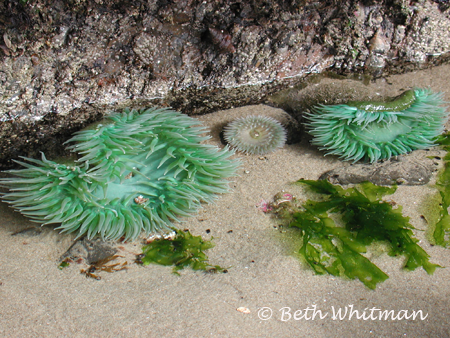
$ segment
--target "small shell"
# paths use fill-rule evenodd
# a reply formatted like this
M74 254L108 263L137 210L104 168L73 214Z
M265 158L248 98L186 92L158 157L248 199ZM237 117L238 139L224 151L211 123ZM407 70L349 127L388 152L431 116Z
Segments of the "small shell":
M369 42L368 49L369 47L369 52L377 53L382 54L386 53L390 48L390 44L386 39L384 35L378 32L376 32Z
M162 234L158 233L154 233L147 237L146 242L146 244L149 244L155 241L155 240L159 240L163 239L163 238Z
M178 234L174 231L170 231L170 232L165 233L162 235L165 240L167 240L171 241L175 239L177 235Z
M3 39L7 48L11 49L12 48L12 44L6 32L5 34L4 32Z
M227 52L234 53L236 50L232 43L231 39L232 39L231 35L227 33L223 30L219 30L214 28L209 28L209 30L211 37L212 41L221 52Z
M245 307L240 307L236 309L237 311L245 314L249 314L251 313L250 309L249 309Z
M149 201L149 199L147 198L145 198L141 195L140 195L134 199L135 203L139 204L140 205L141 205Z
M146 240L146 244L149 244L157 240L163 240L161 239L172 241L176 238L177 234L175 231L170 231L166 232L160 233L155 233L149 236Z
M31 61L33 65L38 65L40 62L39 56L36 54L32 54L30 58Z

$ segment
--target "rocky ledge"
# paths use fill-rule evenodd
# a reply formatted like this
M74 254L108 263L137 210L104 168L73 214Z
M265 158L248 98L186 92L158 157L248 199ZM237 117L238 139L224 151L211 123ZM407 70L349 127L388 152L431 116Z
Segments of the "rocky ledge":
M426 0L392 0L262 1L188 0L182 1L106 0L6 0L0 3L0 149L0 169L11 167L11 160L20 156L38 157L41 149L52 157L63 153L62 143L75 131L111 111L127 106L137 107L156 104L170 106L189 114L200 114L231 107L262 102L271 93L303 81L308 74L329 71L339 74L362 73L375 77L429 67L448 61L450 48L450 26L448 1Z

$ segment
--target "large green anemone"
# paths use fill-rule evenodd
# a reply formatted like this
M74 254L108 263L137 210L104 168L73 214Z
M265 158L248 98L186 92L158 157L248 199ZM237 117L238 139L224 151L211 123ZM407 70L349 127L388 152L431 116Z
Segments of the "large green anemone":
M126 110L122 113L110 116L111 123L78 132L67 142L74 143L69 148L81 156L76 163L69 165L48 161L42 153L42 160L24 158L30 163L18 161L25 169L9 170L15 177L2 179L2 185L11 190L3 196L3 200L9 203L17 210L37 222L45 224L61 224L56 228L66 232L77 232L79 236L85 234L90 238L98 234L105 239L116 239L123 236L127 239L134 239L143 231L148 234L171 228L179 216L188 216L199 209L202 201L211 202L216 198L216 194L228 191L227 178L234 175L239 162L229 158L234 153L226 148L221 150L214 146L200 143L209 137L200 135L206 131L197 120L172 110L151 108L146 110Z
M350 102L338 105L319 105L314 107L311 113L306 116L308 121L307 126L309 132L313 137L312 143L319 146L329 154L337 155L346 160L356 161L365 158L372 162L407 153L416 149L424 149L433 146L435 137L442 133L448 114L443 106L442 93L434 93L428 89L416 89L405 92L400 96L386 102Z

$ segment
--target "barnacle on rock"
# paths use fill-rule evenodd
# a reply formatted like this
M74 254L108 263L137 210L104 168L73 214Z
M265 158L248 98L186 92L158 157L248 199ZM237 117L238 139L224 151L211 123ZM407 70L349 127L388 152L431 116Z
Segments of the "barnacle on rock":
M234 153L226 149L220 150L214 146L199 143L209 138L201 135L205 130L198 121L185 115L171 110L150 108L146 110L127 110L109 117L112 123L78 132L68 142L75 143L68 148L82 156L74 165L60 164L46 159L42 153L42 160L25 158L28 162L16 161L26 168L8 171L17 177L1 179L1 185L11 190L3 196L3 200L9 203L17 210L37 222L45 224L61 224L58 228L65 232L78 232L78 236L85 234L90 238L98 234L103 238L116 239L123 236L127 239L135 239L142 230L149 234L172 227L172 221L178 221L178 216L188 216L199 208L201 201L212 202L218 193L225 193L228 189L227 178L234 175L239 162L228 158Z
M260 154L260 155L272 152L286 143L286 132L282 125L276 120L272 118L263 116L250 116L237 119L229 123L224 130L224 137L228 144L240 151L251 154Z
M312 143L319 146L329 154L337 155L346 160L357 161L367 157L371 163L409 152L416 149L424 149L434 145L434 138L442 133L447 115L441 93L434 93L428 89L417 89L405 92L400 96L387 102L359 102L355 101L337 105L319 105L312 108L313 112L307 115L307 127L313 138Z

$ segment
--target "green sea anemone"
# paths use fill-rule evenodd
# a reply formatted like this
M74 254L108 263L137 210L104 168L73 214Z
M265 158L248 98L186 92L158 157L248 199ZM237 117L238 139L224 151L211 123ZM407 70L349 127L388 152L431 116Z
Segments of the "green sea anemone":
M307 126L309 132L313 137L312 144L320 146L320 150L326 150L328 154L338 155L345 160L357 161L363 158L368 158L371 163L409 152L416 149L424 149L433 146L435 137L442 133L448 114L443 106L442 93L434 93L428 89L416 89L407 91L400 96L387 102L359 102L355 101L337 105L319 105L314 107L311 113L306 116L308 121Z
M276 120L272 118L263 116L250 116L237 119L229 123L224 130L224 137L228 144L240 151L251 154L258 154L260 155L269 153L283 146L286 141L286 132L282 125Z
M216 198L216 194L228 191L227 178L234 175L239 162L229 158L234 153L226 148L221 150L214 146L199 143L209 138L201 135L205 130L198 121L183 114L166 109L151 108L146 110L126 110L122 113L110 116L111 124L99 124L94 128L78 132L67 142L74 143L69 148L81 156L75 164L67 165L47 160L42 153L42 160L24 158L30 163L19 161L26 169L9 170L15 177L2 179L2 185L11 191L3 195L3 200L11 204L14 208L38 223L47 224L61 223L57 228L65 232L77 232L79 236L85 234L90 238L98 234L104 239L116 239L123 236L127 239L135 239L142 230L147 234L170 229L179 216L188 216L199 209L202 201L211 202Z

